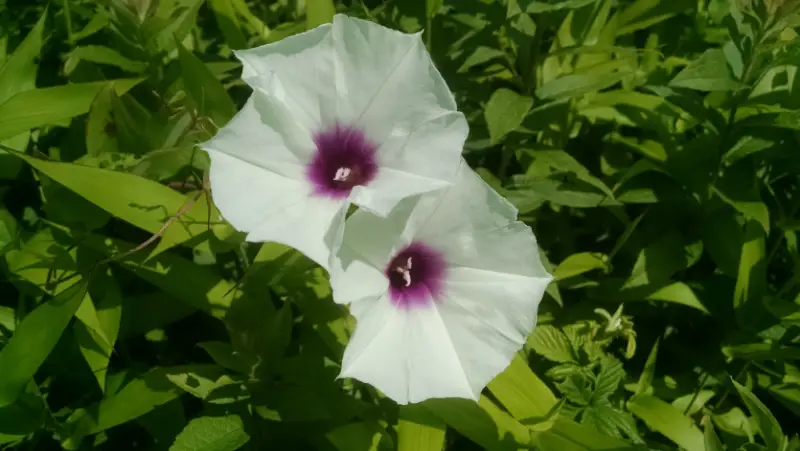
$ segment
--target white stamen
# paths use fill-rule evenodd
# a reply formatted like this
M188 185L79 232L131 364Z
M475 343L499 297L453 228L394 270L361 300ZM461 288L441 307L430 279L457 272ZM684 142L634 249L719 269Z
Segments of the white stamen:
M410 271L412 267L412 257L409 257L405 267L400 266L394 267L395 271L403 275L403 278L405 282L405 287L409 287L412 281Z
M411 277L410 272L408 269L404 269L406 270L403 270L403 278L405 282L405 287L406 287L410 286L411 282Z
M340 167L342 168L338 168L334 176L334 181L347 181L351 173L352 172L350 168L344 167Z

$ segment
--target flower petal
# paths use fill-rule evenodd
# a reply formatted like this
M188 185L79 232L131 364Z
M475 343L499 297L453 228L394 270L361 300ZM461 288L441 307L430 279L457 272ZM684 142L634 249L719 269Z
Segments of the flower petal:
M337 69L341 76L342 84L339 88L340 99L347 99L347 103L339 106L342 119L365 125L368 134L379 142L394 129L411 129L432 115L437 116L440 110L456 111L455 101L446 84L432 62L418 33L408 34L393 30L371 22L336 14L333 23L332 33Z
M331 24L325 24L311 30L284 38L277 42L250 49L235 51L235 55L243 64L242 79L255 89L260 88L281 100L296 107L295 119L300 120L318 130L334 124L337 116L337 91L334 77L335 69L331 30Z
M327 270L331 254L337 251L340 245L346 211L349 203L311 196L299 200L281 210L248 234L246 239L251 242L272 241L288 245L296 249Z
M444 324L433 304L426 308L396 309L385 296L377 300L364 300L352 304L351 311L358 321L358 325L345 351L340 377L350 377L371 384L400 404L415 403L430 398L447 398L451 397L476 399L469 385Z
M530 227L520 222L514 222L504 227L479 231L466 231L438 236L435 242L438 250L442 252L449 266L454 267L465 267L503 275L509 274L550 280L552 276L547 272L540 260L538 247L536 239Z
M358 210L346 220L341 246L336 254L333 254L329 265L330 279L334 302L346 304L370 297L375 298L387 292L388 284L384 271L390 257L402 245L398 244L401 228L363 210Z
M271 241L279 242L293 247L326 268L332 251L339 247L347 203L309 196L311 188L304 182L282 176L221 152L211 151L210 181L213 198L223 217L237 229L248 233L247 240L252 242Z
M517 219L517 209L494 190L462 159L453 184L444 191L430 193L404 202L395 209L389 217L389 221L405 223L403 235L407 242L417 238L432 242L436 242L440 236L447 236L459 231L470 231L492 229L504 226Z
M200 146L205 150L220 152L255 166L285 175L299 180L304 178L305 167L315 147L310 132L297 125L291 118L286 106L280 101L257 90L248 100L245 105L229 123L218 131L215 137Z
M437 190L449 186L448 182L440 180L418 176L412 173L384 167L379 170L376 177L367 185L354 187L349 198L352 202L372 213L384 217L388 215L400 200L419 194Z
M536 323L538 306L550 279L507 275L466 268L453 268L449 272L445 290L445 296L437 305L441 316L473 392L476 397L488 383L508 366L517 351L521 349Z

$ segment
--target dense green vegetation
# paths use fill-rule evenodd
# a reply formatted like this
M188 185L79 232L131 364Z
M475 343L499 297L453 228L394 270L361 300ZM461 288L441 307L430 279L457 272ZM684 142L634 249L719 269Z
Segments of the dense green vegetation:
M546 451L650 449L800 451L800 253L798 243L800 196L800 3L795 0L403 0L372 1L288 0L1 0L0 11L0 449L160 449L210 451L281 449L440 451L540 449ZM208 156L196 147L230 119L250 95L231 50L269 43L328 21L338 11L408 32L423 30L430 53L471 124L464 156L483 178L515 204L533 229L555 279L541 304L538 326L513 364L490 384L480 402L438 399L400 408L365 384L335 378L354 321L331 298L326 273L297 252L275 243L249 243L219 217L207 189Z

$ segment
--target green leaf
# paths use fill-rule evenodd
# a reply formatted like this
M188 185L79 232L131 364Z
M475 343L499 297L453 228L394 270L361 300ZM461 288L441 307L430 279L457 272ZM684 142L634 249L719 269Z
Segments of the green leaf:
M207 267L199 266L177 255L165 253L146 261L147 256L136 252L120 262L121 266L143 279L158 287L165 293L193 307L204 310L216 317L222 318L227 314L232 302L240 296L239 290L235 290L235 285ZM128 243L95 235L83 235L81 243L108 256L129 251L133 246Z
M189 198L163 185L131 174L73 164L48 161L20 154L16 154L36 169L114 216L151 233L158 233L170 217L180 212L182 208L190 202ZM161 250L174 246L208 231L208 212L206 207L185 212L179 219L174 222L175 226L168 237L161 238L166 242L160 245Z
M519 94L506 88L500 88L493 93L485 107L484 116L488 129L491 143L496 144L508 133L517 129L521 124L533 104L533 99Z
M662 434L679 446L689 451L704 451L704 438L702 432L693 424L691 419L685 416L673 406L653 396L642 394L631 397L627 403L628 410L646 423L649 427Z
M725 449L714 429L713 423L708 417L708 421L706 421L704 428L704 435L705 451L725 451Z
M620 82L632 73L629 63L623 60L613 60L592 67L584 68L584 72L565 75L547 82L536 90L536 96L543 99L551 99L555 100L568 97L575 97L610 87Z
M217 127L223 127L237 112L236 107L224 87L200 59L179 44L178 49L180 65L184 83L190 101L199 114L210 118Z
M91 105L88 116L86 126L86 145L88 155L95 156L105 152L111 152L118 151L118 145L116 137L116 126L112 112L113 108L113 102L116 96L115 89L113 84L107 84L97 94Z
M109 268L105 273L95 274L90 287L92 298L84 301L81 305L91 305L91 301L94 300L96 307L95 317L98 325L94 328L86 326L86 321L76 327L76 337L82 353L99 384L101 391L105 391L107 369L112 352L119 333L122 313L122 293Z
M534 432L534 441L537 449L544 451L633 451L638 449L624 440L599 433L590 427L578 424L569 420L559 418L554 423L553 427L545 431Z
M601 401L607 401L610 396L615 392L625 375L622 363L614 357L608 356L601 362L600 371L596 378L594 389L591 402L594 403Z
M553 1L530 0L519 3L527 4L527 6L519 5L523 7L525 12L533 14L568 9L577 9L592 3L595 1L593 0L569 0Z
M517 421L483 395L477 404L472 400L458 399L430 399L418 404L438 417L461 434L487 450L508 451L515 451L531 443L531 430Z
M209 5L215 16L218 26L222 32L229 46L235 50L242 49L247 47L247 42L246 38L242 32L234 7L233 2L226 0L210 0Z
M669 86L686 88L704 91L728 91L736 89L740 86L739 82L735 80L724 53L721 49L715 48L707 50L697 59L693 61L680 72L670 81Z
M239 415L228 415L217 417L207 416L193 419L176 438L174 444L168 449L172 451L235 451L248 442L250 438L244 427L244 423Z
M553 275L556 280L561 280L576 276L597 269L607 270L609 268L607 255L599 253L581 252L569 256L560 263L554 271Z
M17 239L18 227L16 219L4 208L0 207L0 256L1 258L5 250Z
M768 448L766 449L775 450L783 450L786 443L786 439L777 420L767 407L747 388L732 380L734 386L747 407L750 413L755 419L759 429L759 432Z
M19 46L15 50L13 54L0 64L0 105L16 94L34 89L35 85L38 66L37 61L40 55L42 45L45 40L44 33L44 27L47 16L47 10L41 16L36 24Z
M185 367L156 368L129 382L113 394L107 396L97 403L85 409L76 409L67 420L65 426L69 432L63 440L62 445L65 449L76 449L84 437L91 435L128 422L148 413L158 406L165 404L175 399L184 392L168 380L168 376L178 374L184 374L193 370L195 366L183 366Z
M132 60L124 56L117 51L108 47L96 45L85 46L77 47L68 54L66 62L64 64L64 72L69 75L82 60L100 64L116 66L124 71L138 74L143 72L148 68L145 62Z
M566 335L559 329L550 325L544 324L536 327L528 340L528 345L537 353L554 362L560 363L577 362L571 345Z
M52 299L43 303L21 321L14 334L0 353L0 383L0 407L6 406L14 402L54 347L84 298L87 290L85 282L79 281Z
M336 11L335 10L334 2L331 0L307 0L306 5L306 19L307 29L311 29L324 24L332 22Z
M354 449L368 451L378 451L381 438L383 434L376 428L365 422L352 423L336 428L324 435L336 449L340 451L348 451Z
M635 395L644 394L650 394L652 391L652 383L655 372L655 368L660 339L657 339L652 348L649 354L643 370L637 383L635 391Z
M445 441L446 425L441 420L419 405L400 406L400 416L397 427L397 439L398 451L440 451L444 449L445 445Z
M223 342L205 342L199 344L210 356L215 362L224 367L240 373L246 373L247 369L239 355L238 356L231 344Z
M527 153L542 161L555 170L574 174L577 178L593 186L610 197L614 197L610 188L599 179L591 174L589 170L564 150L544 149L531 150L525 149Z
M738 211L747 219L758 221L767 235L770 230L770 214L769 210L762 200L760 194L761 183L752 167L744 161L728 168L714 186L714 193Z
M33 128L49 125L67 125L70 119L88 112L94 99L108 82L93 82L89 83L69 84L60 86L30 90L16 94L0 105L0 139L11 137ZM112 82L117 94L124 94L143 79L120 79Z
M530 368L521 356L517 355L506 369L487 385L491 392L516 419L545 416L556 403L557 399L547 386Z
M733 305L736 310L736 314L741 324L756 326L764 313L763 304L763 297L766 292L766 255L764 230L758 222L751 220L745 224L744 237L740 253L738 272L734 294Z
M0 408L0 441L0 445L16 442L45 428L45 417L48 413L45 405L40 402L19 402Z

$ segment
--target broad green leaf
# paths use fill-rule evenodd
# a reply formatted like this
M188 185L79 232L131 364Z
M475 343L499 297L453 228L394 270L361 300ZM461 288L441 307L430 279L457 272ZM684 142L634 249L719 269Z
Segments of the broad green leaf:
M694 308L708 314L707 309L697 297L691 287L682 282L668 282L661 284L652 284L640 287L631 288L620 291L617 296L619 301L653 300L679 304Z
M66 449L76 449L84 437L100 432L135 419L151 411L158 406L165 404L175 399L184 392L168 380L168 375L182 374L192 371L193 365L184 367L156 368L129 382L113 394L107 396L103 399L87 408L75 410L66 421L65 426L69 432L62 442L62 446Z
M216 365L192 365L184 368L176 368L171 372L166 374L166 378L177 387L194 396L201 399L206 399L214 389L218 387L217 383L224 374L224 369Z
M545 416L556 403L557 399L546 385L530 368L521 356L517 355L506 369L496 377L488 386L489 390L511 414L516 419Z
M482 396L477 404L472 400L458 399L430 399L418 404L438 417L458 432L489 451L515 451L531 443L531 430L517 421L487 398Z
M612 198L614 197L612 191L599 179L591 174L589 170L574 158L566 152L562 150L547 149L527 150L526 148L526 152L535 158L543 161L552 168L557 171L563 171L575 174L581 180L595 187Z
M568 338L561 330L551 325L544 324L536 327L528 340L529 347L539 354L551 361L561 363L575 362L576 358Z
M46 39L44 35L44 26L48 15L46 10L34 27L10 57L3 61L0 67L0 105L16 94L34 89L38 67L37 60L40 56L42 44Z
M705 220L702 228L704 248L720 270L729 276L736 277L739 270L739 260L744 238L743 228L737 219L736 213L731 209L723 209L710 212Z
M365 422L357 422L348 424L337 428L327 433L325 436L332 445L339 451L347 451L356 449L366 451L378 451L382 433Z
M602 434L587 426L581 425L569 420L559 418L554 422L553 427L545 431L534 432L534 441L537 449L544 451L633 451L639 449L621 439Z
M693 61L680 72L670 81L669 86L693 89L703 91L729 91L737 88L741 85L736 81L728 64L724 52L717 48L707 50L697 59Z
M614 357L608 356L601 363L600 370L597 375L591 401L593 404L602 401L607 401L610 396L614 393L625 376L625 372L621 362Z
M108 82L92 82L72 84L31 90L16 94L0 105L0 139L11 137L33 128L49 125L67 125L70 119L88 112L95 97ZM143 79L121 79L112 81L117 94L124 94Z
M80 61L88 61L93 63L116 66L124 71L138 74L144 72L147 68L146 62L132 60L124 56L112 48L96 45L85 46L77 47L68 54L66 62L64 64L64 73L69 74L73 71Z
M199 344L217 364L234 371L241 373L246 373L247 369L241 358L236 352L231 344L223 342L204 342Z
M685 414L691 416L699 412L716 394L713 390L698 390L700 391L693 392L677 398L671 402L672 405Z
M0 207L0 258L4 254L4 250L8 248L17 238L18 228L17 222L13 215L9 211L2 207Z
M636 386L635 393L636 395L643 394L650 394L652 391L652 383L655 372L655 368L659 346L660 339L657 339L652 348L649 354L646 362Z
M209 268L197 265L177 255L165 253L145 262L147 256L140 253L135 253L120 261L122 267L158 287L165 293L193 307L207 311L214 316L220 318L225 316L233 300L237 299L241 293L235 289L236 285L220 276ZM109 256L125 253L133 247L131 244L94 235L82 236L82 244Z
M44 302L22 320L14 334L0 353L0 383L0 408L13 403L55 346L64 330L69 323L85 296L87 288L85 282L79 281L52 299Z
M46 407L43 403L27 402L18 402L5 407L0 407L0 446L7 444L16 442L45 428L45 419L47 414Z
M704 429L704 435L705 451L724 451L725 449L714 429L713 423L709 417L705 424Z
M99 384L101 390L105 391L107 369L119 332L122 313L122 294L119 287L110 270L106 269L104 274L96 274L92 280L90 287L92 298L84 301L82 305L92 305L90 301L94 301L96 309L95 315L98 325L94 328L85 327L86 321L76 327L76 337L82 353Z
M446 426L441 420L419 405L400 406L400 416L397 427L397 439L398 451L440 451L444 449L445 441Z
M235 50L242 49L247 47L247 41L241 29L236 13L233 2L229 0L210 0L209 5L214 14L218 26L222 32L229 46Z
M504 88L500 88L493 93L485 107L484 116L488 129L491 143L494 144L499 142L506 134L517 129L521 124L533 104L533 99L529 97L521 95L511 90Z
M738 272L734 294L733 305L740 323L744 325L758 325L759 313L764 311L763 306L763 297L766 292L766 255L764 230L758 222L750 220L745 225L743 242L740 253Z
M7 59L0 59L0 105L16 94L35 89L38 65L37 61L40 56L42 46L46 38L43 31L48 14L46 9L37 23L22 42ZM22 163L6 153L4 149L0 149L0 179L12 179L16 177L22 167ZM16 149L24 149L28 146L30 134L27 130L19 130L18 132L0 137L0 144ZM4 49L5 44L0 37L0 49ZM9 35L8 29L3 34Z
M786 443L786 439L777 420L767 407L747 388L732 380L734 386L747 407L750 413L755 419L760 433L768 449L773 450L783 450Z
M186 49L182 45L178 45L179 60L184 83L189 99L198 113L211 119L217 127L222 127L236 114L237 109L224 87L199 58Z
M630 277L626 283L624 288L631 288L652 283L656 284L668 281L677 272L688 267L687 257L683 239L677 232L671 231L653 240L639 253Z
M171 451L234 451L240 448L249 441L250 437L245 430L244 424L240 416L235 414L223 416L206 416L193 419L175 439L175 441L169 449Z
M597 269L607 270L609 268L608 263L608 259L605 254L585 252L573 254L564 259L556 268L553 274L556 280L561 280L576 276Z
M704 451L704 440L703 433L693 424L691 419L685 416L676 408L660 399L650 395L643 394L634 396L628 400L627 405L629 411L642 420L650 427L668 438L680 447L689 451Z
M639 0L627 4L614 19L618 21L617 35L623 35L632 33L635 31L647 28L664 21L691 8L695 4L690 0L675 0L667 2L663 2L659 0Z
M331 23L335 14L335 8L333 0L306 0L306 19L307 29L311 29L323 24Z
M526 1L520 1L520 5L525 12L533 14L568 9L577 9L592 3L595 1L593 0L561 0L559 1L528 0Z
M29 164L57 182L113 215L151 233L158 233L169 218L175 215L191 202L191 199L163 185L131 174L67 163L54 162L17 154ZM161 250L174 246L206 232L208 228L208 212L194 209L180 216L174 229L167 238L167 243L160 246ZM216 222L218 218L211 218Z
M570 74L557 78L546 83L536 90L536 96L543 99L556 99L580 96L594 91L598 91L615 85L630 75L632 71L627 62L622 60L614 60L591 67L584 68L583 72Z
M714 186L714 193L748 219L756 220L768 235L770 230L770 214L769 210L762 200L760 194L761 181L757 177L755 171L745 162L741 162L728 168Z
M113 84L106 84L97 94L91 105L88 116L86 126L86 145L88 155L95 156L105 152L113 152L118 150L118 145L116 137L116 124L112 113L113 105L113 101L116 96L115 89Z

